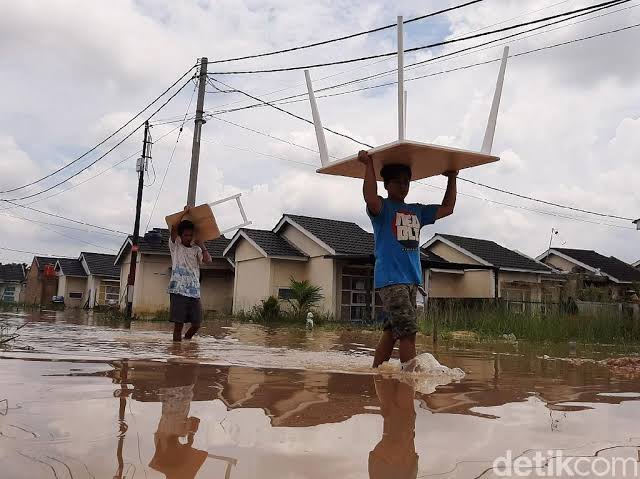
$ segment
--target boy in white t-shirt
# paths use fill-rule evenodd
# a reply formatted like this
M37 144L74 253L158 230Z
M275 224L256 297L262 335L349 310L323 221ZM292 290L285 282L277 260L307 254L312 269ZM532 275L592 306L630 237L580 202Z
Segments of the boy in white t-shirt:
M169 245L172 261L172 268L168 291L170 295L170 317L169 321L174 323L173 341L181 341L184 323L192 324L183 338L191 339L198 330L202 319L202 312L200 300L200 263L211 263L212 259L202 241L193 242L194 231L195 227L191 221L182 219L189 212L190 207L186 206L179 222L171 227Z

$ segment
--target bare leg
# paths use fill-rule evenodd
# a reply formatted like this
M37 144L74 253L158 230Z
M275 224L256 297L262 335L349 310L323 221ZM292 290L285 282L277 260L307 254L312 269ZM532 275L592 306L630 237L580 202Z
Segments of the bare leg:
M416 356L416 346L415 348L416 334L408 336L399 339L399 354L401 363L405 363L415 358Z
M178 342L182 340L182 335L183 323L179 323L177 321L174 325L173 340L174 341Z
M379 342L374 355L373 368L376 368L382 363L389 360L391 356L395 342L393 338L392 332L389 330L385 330Z
M198 325L192 324L185 334L184 338L187 339L191 339L196 333L199 330L200 326Z

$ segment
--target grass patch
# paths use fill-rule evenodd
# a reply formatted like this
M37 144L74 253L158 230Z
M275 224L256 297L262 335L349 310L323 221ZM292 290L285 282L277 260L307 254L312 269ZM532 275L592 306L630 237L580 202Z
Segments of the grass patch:
M559 310L546 312L533 308L528 308L523 312L514 311L503 305L488 304L472 307L451 302L430 305L425 318L419 318L419 329L426 334L431 334L434 321L437 321L439 335L442 339L455 336L454 332L465 331L475 333L479 339L501 339L506 334L513 334L519 340L538 342L561 342L574 341L586 343L635 344L640 343L640 322L624 317L606 314L594 317L565 314Z

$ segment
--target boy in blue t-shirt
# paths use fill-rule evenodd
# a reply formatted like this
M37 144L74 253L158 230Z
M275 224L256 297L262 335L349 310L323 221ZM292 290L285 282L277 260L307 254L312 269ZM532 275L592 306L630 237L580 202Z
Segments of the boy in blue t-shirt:
M408 194L411 177L411 170L409 166L398 164L389 164L382 167L381 174L389 197L385 199L377 195L377 183L372 157L365 151L359 151L358 160L366 166L363 190L363 194L374 230L375 246L375 262L374 285L380 296L387 315L384 325L384 333L375 351L373 368L390 359L396 341L399 341L399 354L401 363L406 363L416 357L415 340L417 330L416 300L418 288L422 283L422 273L419 244L421 227L453 213L456 200L456 182L457 172L444 173L448 178L447 188L441 205L406 204L404 200Z

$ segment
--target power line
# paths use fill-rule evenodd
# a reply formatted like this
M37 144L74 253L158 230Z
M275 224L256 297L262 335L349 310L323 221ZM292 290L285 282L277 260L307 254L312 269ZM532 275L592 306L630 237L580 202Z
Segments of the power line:
M9 200L3 200L17 207L40 213L49 216L54 217L68 221L78 224L95 228L106 231L123 235L128 235L128 233L97 225L70 218L52 213L40 210L26 205L22 205Z
M481 197L467 193L462 192L458 192L459 195L479 200L490 203L531 212L542 215L551 216L570 220L584 223L617 228L635 230L635 228L609 223L595 221L583 218L556 213L498 201ZM220 145L227 148L256 154L286 162L296 164L315 169L315 165L308 163L289 159L266 153L257 150L226 144L222 142L202 137L202 140ZM436 186L419 180L414 182L422 186L440 190L445 190L445 188ZM283 142L290 144L287 140L279 140Z
M193 91L188 105L183 118L182 123L179 128L179 131L166 167L163 176L160 186L155 198L154 203L145 228L145 231L148 231L148 228L151 221L166 179L167 174L177 148L177 146L181 137L188 113L192 103L198 84L195 82Z
M635 228L626 226L589 220L589 219L572 216L541 210L531 208L519 205L515 205L481 197L466 193L458 192L459 195L479 200L490 203L517 209L533 212L538 214L562 218L585 223L617 228L624 229L630 229L635 230ZM446 188L436 186L417 180L415 182L422 186L445 191Z
M214 115L213 119L219 121L232 125L237 127L281 142L315 153L319 153L319 151L290 141L285 139L280 138L268 133L257 130L226 119L215 116ZM337 158L332 156L332 158Z
M458 176L460 180L475 184L496 191L548 205L599 216L631 221L633 219L608 214L591 211L560 204L537 199L532 197L526 196L481 183ZM289 112L258 98L242 92L243 93L258 101L262 101L268 105L308 123L313 124L312 121ZM334 131L323 126L323 129L347 138L355 142L373 149L372 146L361 142L350 137ZM279 139L266 133L260 133L275 139ZM214 80L226 86L231 88L230 86L217 80ZM288 143L286 140L280 140Z
M36 180L18 187L0 191L0 194L9 193L23 189L38 183L46 179L71 166L92 152L112 138L124 129L153 105L158 101L193 70L196 66L194 65L164 91L145 107L123 125L107 137L77 158L54 171Z
M208 64L217 64L264 57L301 50L345 40L377 32L396 27L396 23L383 26L368 30L331 39L300 46L269 52L249 55L225 59L220 60L208 61ZM458 5L410 19L403 22L405 24L411 23L417 21L442 14L481 2L482 0L475 0Z
M62 258L71 259L65 255L52 254L46 253L41 253L30 251L21 250L10 248L0 246L0 250L3 250L13 252L28 254L37 256Z
M106 152L95 160L77 172L65 179L45 189L38 192L9 200L5 199L0 199L0 201L10 202L13 201L18 201L28 199L42 194L51 190L77 176L104 158L127 140L137 131L144 126L144 122L143 122L133 130ZM190 80L186 82L174 93L157 109L144 121L147 121L160 111L192 81Z
M246 96L262 103L290 116L313 125L313 121L293 113L287 110L281 108L271 103L249 94L241 90L237 89L238 92ZM373 148L372 146L343 133L341 133L326 127L323 127L323 129L334 134L350 140L356 143L369 148ZM234 88L221 81L213 79L214 81L223 85L230 88Z
M65 238L70 239L74 241L80 242L101 249L111 251L115 251L114 249L93 243L73 236L71 236L53 229L46 226L40 222L35 222L39 226L44 229L45 229ZM30 223L30 220L19 215L11 215L17 218Z
M36 224L41 224L63 228L82 232L86 233L90 233L104 235L114 237L120 237L120 234L94 230L90 230L61 224L57 223L52 223L25 217L17 216L11 213L3 212L5 216L13 217L19 219L23 219Z
M566 3L571 0L563 0L538 9L527 11L513 17L472 30L466 32L461 35L466 35L489 28L506 23L512 20L519 18ZM346 74L356 70L367 68L382 62L389 61L389 58L383 58L365 65L359 65L352 68L331 74L314 80L316 83L330 78ZM277 90L261 93L261 95L268 96L305 85L305 83L301 82ZM156 125L163 124L178 123L182 121L182 116L166 118L154 123ZM234 101L225 103L220 105L216 105L216 109L235 104L240 103L247 100L236 100ZM189 112L193 114L194 112Z
M603 7L608 7L625 3L632 0L611 0L602 3L530 21L490 31L442 41L422 46L405 49L404 52L408 53L469 40L507 31L575 14L580 12L591 11ZM329 62L304 65L258 70L247 70L216 72L211 72L211 75L231 75L250 74L271 73L300 70L331 66L356 62L372 59L392 56L397 55L397 51L385 53Z
M534 53L591 39L639 27L640 23L625 27L571 40L542 47L511 55L508 58L514 58ZM501 61L500 57L495 59L479 62L441 71L422 75L410 78L405 78L405 82L413 81L449 73L468 69ZM397 84L397 80L384 83L345 91L331 94L319 95L315 99L334 97L393 85ZM307 97L288 101L274 100L275 104L280 105L297 103L307 101ZM636 8L640 5L636 5L628 8ZM254 107L263 106L254 103Z
M439 60L472 50L526 33L534 31L562 22L577 18L593 12L586 12L566 19L530 29L459 50L407 65L405 71L421 65ZM614 30L551 45L543 48L532 50L509 56L511 58L561 46L610 34L637 27L633 24L632 26ZM317 93L384 76L394 73L398 70L393 69L315 90ZM333 94L319 95L315 98L324 98L343 95L396 84L398 81L391 81L382 84L350 90ZM437 75L456 71L499 61L499 59L477 63L463 67L456 68L437 73L428 74L404 80L406 82ZM577 22L571 23L558 28L516 39L517 41L553 31L580 23L592 20L631 8L635 8L639 5L621 9ZM277 99L271 102L275 104L289 104L308 100L308 92ZM209 116L265 106L261 103L255 103L248 106L208 113ZM301 97L303 98L292 101L285 101ZM482 51L487 48L483 48L475 51ZM595 11L605 9L601 8Z
M573 207L535 198L506 190L488 185L458 176L459 180L502 193L507 194L531 201L532 201L556 207L589 214L602 217L608 217L610 218L628 221L633 221L633 218L624 217L587 210Z

